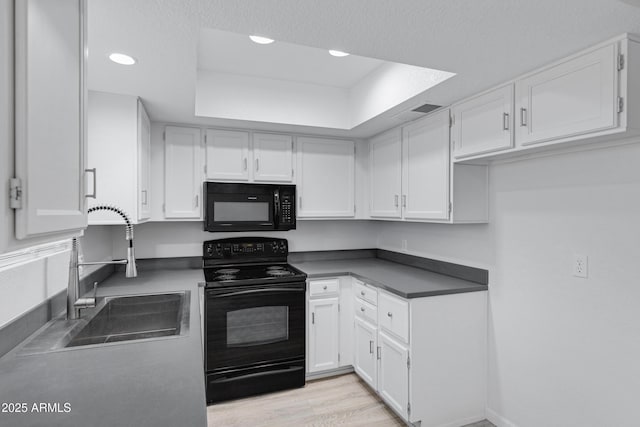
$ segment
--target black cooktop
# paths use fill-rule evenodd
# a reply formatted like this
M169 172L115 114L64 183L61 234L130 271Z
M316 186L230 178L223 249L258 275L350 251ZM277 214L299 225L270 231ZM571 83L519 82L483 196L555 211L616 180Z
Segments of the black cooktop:
M236 265L226 265L204 268L205 279L207 283L207 287L221 287L238 286L256 284L289 283L302 281L306 281L306 274L286 263L273 264L247 265L248 264Z

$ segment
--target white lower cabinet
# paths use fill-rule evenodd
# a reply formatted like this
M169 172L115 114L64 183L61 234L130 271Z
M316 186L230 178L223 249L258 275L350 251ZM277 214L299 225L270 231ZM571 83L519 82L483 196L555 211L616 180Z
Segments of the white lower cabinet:
M378 366L378 393L388 405L405 419L408 419L409 389L409 355L408 346L393 339L382 330L378 334L378 351L379 355Z
M354 280L354 371L375 390L388 406L406 422L425 426L463 425L484 419L486 382L486 292L477 292L406 299ZM377 319L372 317L371 313L377 313Z
M339 301L338 297L333 297L309 301L309 367L308 372L315 372L339 368L339 313L338 309Z
M361 378L375 390L377 390L377 368L376 364L377 336L377 327L356 316L355 321L354 344L354 370Z
M308 281L307 340L307 374L322 373L335 370L342 367L346 367L352 365L352 330L353 318L351 310L345 311L341 310L341 305L351 306L352 295L350 277L337 278L326 278Z

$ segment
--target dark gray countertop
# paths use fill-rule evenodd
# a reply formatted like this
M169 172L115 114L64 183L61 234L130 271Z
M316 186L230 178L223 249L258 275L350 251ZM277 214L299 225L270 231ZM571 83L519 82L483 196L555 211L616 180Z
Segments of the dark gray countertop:
M487 290L489 286L432 272L426 270L376 258L364 258L360 259L334 260L295 262L292 265L306 273L311 278L333 277L343 275L351 275L367 283L378 287L405 298L413 298Z
M187 290L191 291L190 312L190 327L187 335L149 341L124 343L90 348L76 348L34 355L17 356L20 346L0 359L0 413L0 426L79 426L83 427L154 426L207 426L199 307L197 283L204 280L202 270L169 270L143 271L135 279L125 279L123 274L117 273L98 287L98 296L125 295ZM38 413L32 411L34 403L59 404L61 412ZM6 413L4 403L27 403L27 413ZM70 403L70 412L64 413L64 403Z

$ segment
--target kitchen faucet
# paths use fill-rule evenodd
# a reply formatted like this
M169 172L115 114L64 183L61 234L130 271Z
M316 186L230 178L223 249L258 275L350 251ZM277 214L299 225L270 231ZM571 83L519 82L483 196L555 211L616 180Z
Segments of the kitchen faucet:
M124 211L116 207L108 205L98 205L88 209L89 214L98 210L105 210L114 212L120 215L124 220L126 224L126 239L128 243L126 259L101 262L79 262L78 257L78 241L76 237L72 238L72 243L69 267L69 272L67 296L67 319L78 319L80 316L80 310L84 308L96 307L96 300L97 282L94 283L94 293L93 297L84 298L78 299L80 291L79 286L80 281L79 276L79 266L84 265L105 265L109 264L126 265L125 270L125 276L128 278L137 277L137 272L133 241L133 226L130 220Z

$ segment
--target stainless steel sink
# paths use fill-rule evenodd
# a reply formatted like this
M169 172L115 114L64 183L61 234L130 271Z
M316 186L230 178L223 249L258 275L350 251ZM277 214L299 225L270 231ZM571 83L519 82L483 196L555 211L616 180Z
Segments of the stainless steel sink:
M185 293L169 293L167 294L126 296L106 298L104 305L89 321L64 347L71 347L108 343L179 335L185 326L182 321L185 309Z
M190 306L190 291L181 291L156 294L104 297L94 309L88 309L81 319L69 320L62 317L49 323L18 351L18 355L34 354L108 345L123 344L129 342L176 338L187 334L189 330Z

